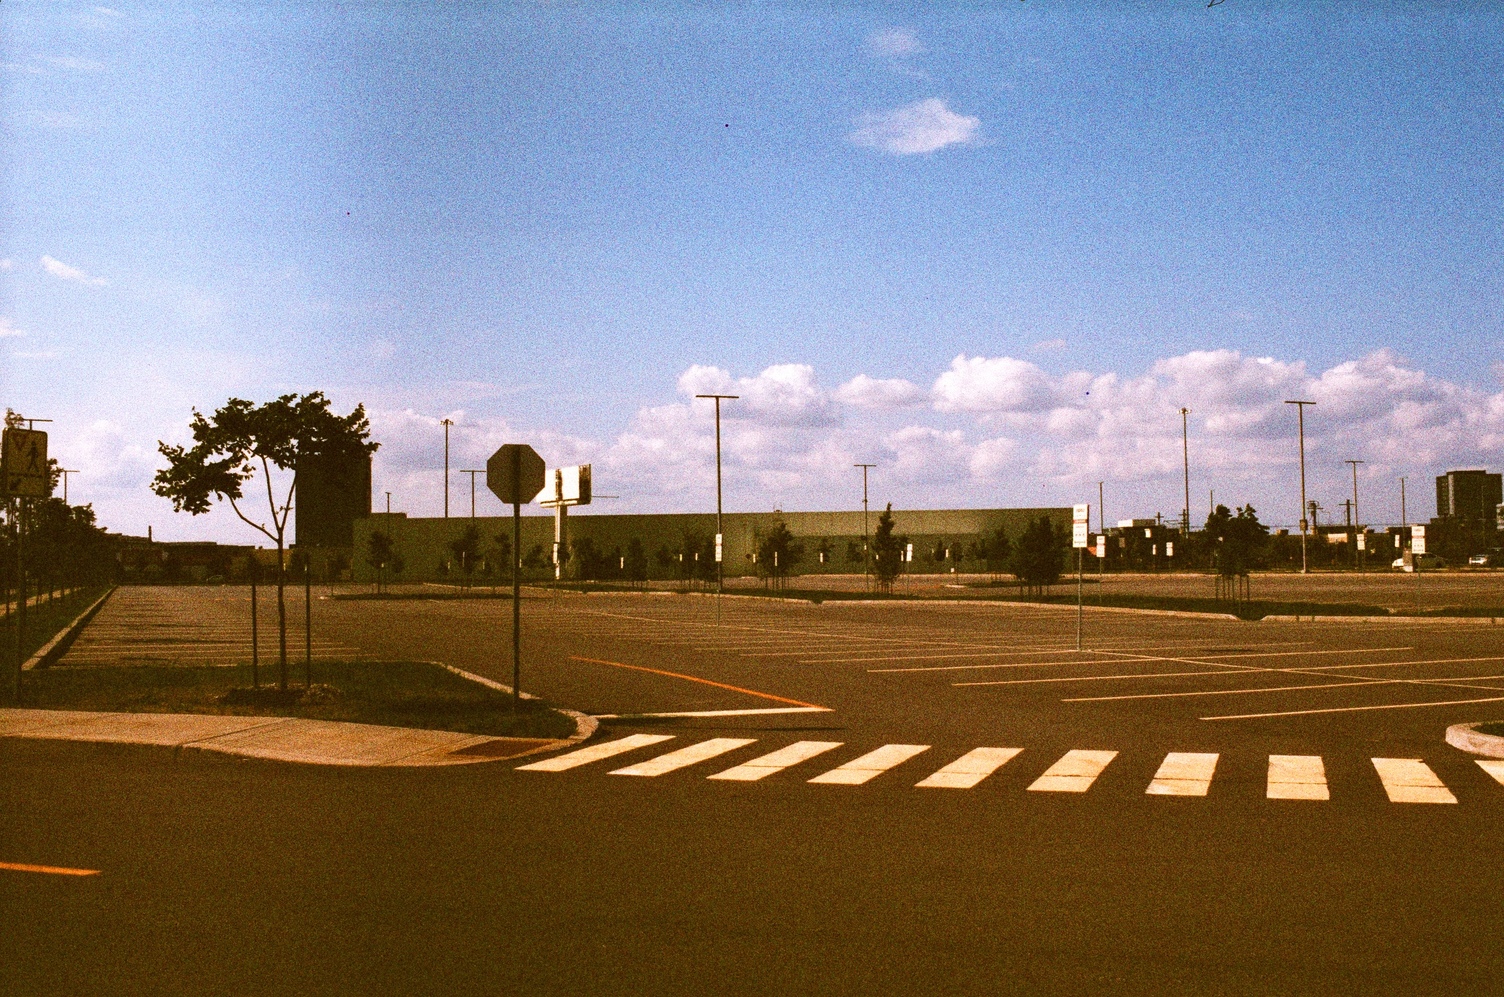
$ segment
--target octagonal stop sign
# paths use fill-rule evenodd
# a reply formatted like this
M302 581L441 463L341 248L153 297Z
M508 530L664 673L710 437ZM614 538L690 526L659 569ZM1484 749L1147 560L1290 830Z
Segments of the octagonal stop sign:
M504 504L524 504L532 501L544 486L546 469L544 461L531 446L524 444L507 444L500 447L487 461L486 474L486 485Z

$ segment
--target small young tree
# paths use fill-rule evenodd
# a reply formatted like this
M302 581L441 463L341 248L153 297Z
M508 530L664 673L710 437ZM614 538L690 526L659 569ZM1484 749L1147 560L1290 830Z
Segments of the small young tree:
M768 533L762 537L758 545L758 564L759 572L775 589L782 588L791 568L797 559L795 547L802 547L794 542L793 536L783 520L779 518Z
M872 541L873 569L879 589L884 592L891 592L895 580L900 572L908 538L895 535L891 503L888 503L878 522Z
M378 594L383 593L387 570L400 571L400 557L397 553L393 539L384 532L377 530L370 533L367 542L366 561L377 572L376 590Z
M197 515L207 512L215 499L227 500L237 517L273 542L278 552L277 591L279 642L279 689L287 689L287 664L285 593L286 530L296 493L299 461L315 457L347 461L373 453L379 445L369 439L370 427L361 404L348 416L335 415L322 391L303 395L288 394L258 406L247 400L233 398L207 418L195 409L190 427L194 444L187 448L159 442L159 450L169 464L156 474L151 487L155 493L172 501L175 510ZM241 507L244 483L259 476L264 480L269 518L263 522L252 518ZM286 476L285 498L278 503L274 469Z
M1040 517L1025 529L1014 548L1012 559L1013 573L1018 577L1020 584L1039 592L1058 581L1062 572L1066 547L1065 535L1054 527L1047 517Z
M634 536L629 541L626 549L624 570L627 581L640 583L646 582L648 575L648 558L641 538Z
M994 533L985 540L985 551L984 555L989 572L994 575L1004 572L1011 563L1012 551L1012 544L1005 527L1000 524Z
M480 554L481 538L478 528L473 525L467 527L461 535L447 545L460 567L463 584L468 588Z

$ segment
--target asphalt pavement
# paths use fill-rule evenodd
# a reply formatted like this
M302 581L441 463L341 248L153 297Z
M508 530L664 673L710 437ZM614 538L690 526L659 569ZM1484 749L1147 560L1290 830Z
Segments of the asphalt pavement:
M1432 622L1397 624L1245 623L1153 615L1088 613L1078 654L1073 611L1011 607L802 605L723 600L667 596L542 596L525 601L524 690L607 718L578 766L566 754L429 771L339 770L184 755L151 748L0 740L0 862L99 871L86 877L0 870L10 956L0 963L0 990L9 993L772 993L1491 993L1504 968L1493 912L1499 891L1504 784L1442 739L1447 724L1504 717L1504 636L1496 627ZM504 680L510 677L508 603L322 602L314 614L327 639L374 656L431 658Z

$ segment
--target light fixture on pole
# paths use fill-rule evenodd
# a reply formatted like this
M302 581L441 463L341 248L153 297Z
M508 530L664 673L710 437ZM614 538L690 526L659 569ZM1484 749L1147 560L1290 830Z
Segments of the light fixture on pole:
M722 524L723 509L722 500L722 470L721 447L720 414L722 400L736 400L740 396L725 394L696 394L696 398L714 399L715 410L716 458L717 490L716 555L717 595L723 591L723 560L722 556L724 539ZM716 607L719 614L719 601Z
M462 469L459 473L468 473L471 477L471 507L470 518L476 518L476 494L475 475L487 472L483 469Z
M1308 573L1308 531L1305 465L1303 422L1304 407L1317 404L1313 401L1303 400L1285 400L1285 404L1297 405L1298 415L1301 494L1301 517L1300 524L1302 543L1302 574Z
M868 472L877 465L869 463L857 463L852 466L862 468L863 476L863 524L864 528L862 553L864 569L864 588L870 589L870 563L868 517Z
M447 417L440 421L444 428L445 437L444 450L444 518L449 518L449 447L450 427L455 423Z

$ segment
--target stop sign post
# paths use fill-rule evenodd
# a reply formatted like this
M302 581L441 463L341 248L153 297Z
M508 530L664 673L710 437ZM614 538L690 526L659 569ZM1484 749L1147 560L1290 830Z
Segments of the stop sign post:
M520 505L533 500L544 486L546 464L533 448L525 444L505 444L486 461L486 485L502 502L513 505L513 677L514 711L519 707L520 697Z

